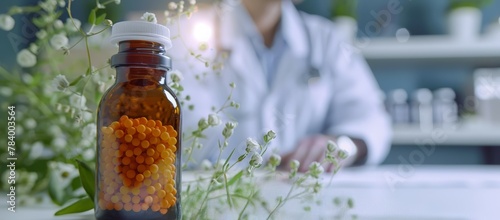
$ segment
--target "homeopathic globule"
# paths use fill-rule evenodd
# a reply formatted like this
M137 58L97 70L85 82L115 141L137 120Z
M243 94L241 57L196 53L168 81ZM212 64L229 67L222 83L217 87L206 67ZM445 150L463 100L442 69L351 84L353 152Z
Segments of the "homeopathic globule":
M111 42L119 45L119 51L111 59L111 66L116 69L116 82L102 97L98 110L97 129L97 160L95 210L96 220L130 220L134 219L151 220L172 220L181 218L180 197L181 112L179 103L175 95L167 85L167 75L171 67L171 59L165 55L165 50L171 46L168 28L154 23L142 21L128 21L115 24L112 29Z

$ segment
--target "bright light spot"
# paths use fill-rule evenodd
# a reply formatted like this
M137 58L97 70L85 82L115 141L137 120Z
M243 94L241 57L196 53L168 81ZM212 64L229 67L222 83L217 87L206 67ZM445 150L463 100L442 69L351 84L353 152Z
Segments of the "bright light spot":
M196 24L195 25L193 29L193 33L195 40L197 40L199 42L208 42L210 38L211 38L213 33L213 30L208 24L200 22Z

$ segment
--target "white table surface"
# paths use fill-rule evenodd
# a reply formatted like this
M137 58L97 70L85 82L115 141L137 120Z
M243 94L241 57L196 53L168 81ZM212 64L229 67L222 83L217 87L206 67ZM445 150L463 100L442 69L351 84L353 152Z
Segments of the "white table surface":
M322 205L314 208L312 213L303 212L300 204L296 202L289 203L283 209L287 219L331 219L332 210L330 204L334 196L349 197L353 198L356 207L349 213L358 215L358 219L373 220L453 220L479 220L500 219L500 166L391 166L352 168L341 170L329 186L329 178L325 177L325 187L321 193ZM82 214L58 217L52 215L58 208L48 203L33 207L18 207L16 213L12 213L6 210L6 202L1 202L0 219L11 220L47 220L51 219L86 220L93 220L93 212L90 211ZM276 181L263 186L263 191L266 197L272 199L287 192L289 185L286 181ZM7 200L3 194L2 200Z

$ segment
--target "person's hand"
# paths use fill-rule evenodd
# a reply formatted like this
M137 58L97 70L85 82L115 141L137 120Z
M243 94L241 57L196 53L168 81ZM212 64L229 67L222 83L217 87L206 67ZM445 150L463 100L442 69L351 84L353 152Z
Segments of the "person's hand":
M298 160L300 163L299 172L306 172L309 168L310 164L315 161L320 162L324 160L326 150L327 142L331 140L335 141L335 137L324 135L316 135L314 136L308 137L301 140L293 152L287 154L282 156L283 160L283 164L287 166L293 160ZM325 171L329 172L333 169L332 164L325 167Z

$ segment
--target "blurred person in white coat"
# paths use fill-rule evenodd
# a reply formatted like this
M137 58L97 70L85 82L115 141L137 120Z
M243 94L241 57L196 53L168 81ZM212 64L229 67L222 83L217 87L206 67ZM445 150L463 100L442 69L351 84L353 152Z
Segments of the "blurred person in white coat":
M241 2L225 1L218 10L211 8L194 13L193 17L179 23L179 29L172 27L172 36L177 36L176 30L181 30L181 38L194 51L200 41L206 42L209 48L201 53L206 60L223 52L229 54L220 73L214 75L211 67L205 67L203 62L185 60L190 56L185 44L178 38L172 42L174 46L170 52L174 63L174 68L183 72L185 92L193 98L190 102L195 108L191 111L184 108L184 130L194 129L198 119L212 113L212 106L220 106L225 102L230 90L228 85L233 81L236 85L232 98L242 106L239 110L228 109L228 117L239 122L229 142L240 152L244 152L247 137L258 139L271 129L277 133L277 138L271 144L272 150L283 156L282 164L286 164L294 158L301 162L300 170L305 172L311 162L323 160L328 139L336 141L338 145L350 154L344 165L380 164L388 153L390 142L390 123L382 103L378 86L369 68L357 50L340 39L332 22L324 18L297 11L291 0L241 0ZM220 130L208 134L204 149L197 152L194 158L199 161L204 158L214 160L219 152L217 142L221 137ZM204 75L200 73L209 73L199 79L195 80L195 74Z

